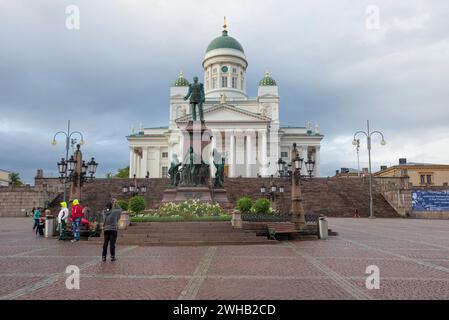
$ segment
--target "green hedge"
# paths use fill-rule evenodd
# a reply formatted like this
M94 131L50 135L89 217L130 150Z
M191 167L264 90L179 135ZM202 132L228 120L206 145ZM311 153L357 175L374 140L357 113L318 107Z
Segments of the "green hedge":
M248 213L250 212L253 205L253 201L251 198L247 197L241 197L237 200L236 204L236 208L242 213Z
M128 209L128 201L124 200L118 200L117 203L123 211L127 211Z
M146 205L145 200L143 196L140 196L136 195L138 196L133 196L133 197L129 199L128 205L128 209L133 213L138 214L142 212L146 209Z
M267 199L262 198L255 201L251 209L251 212L254 213L260 214L263 213L270 213L271 211L271 204L269 200Z

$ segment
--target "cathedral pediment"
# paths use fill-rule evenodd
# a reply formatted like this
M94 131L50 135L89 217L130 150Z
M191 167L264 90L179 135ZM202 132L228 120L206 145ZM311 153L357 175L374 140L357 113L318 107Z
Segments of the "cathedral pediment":
M204 110L204 116L206 123L209 122L269 122L272 120L270 118L263 115L252 112L227 104L222 104L218 105L212 106ZM190 119L190 115L180 117L175 121L179 123L188 122Z

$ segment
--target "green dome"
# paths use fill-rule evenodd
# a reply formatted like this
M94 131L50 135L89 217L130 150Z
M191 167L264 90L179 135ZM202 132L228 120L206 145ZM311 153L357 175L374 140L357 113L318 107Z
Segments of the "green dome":
M212 50L222 48L226 48L235 49L240 51L243 53L244 51L242 46L235 38L228 36L228 34L226 30L224 30L222 34L222 36L216 38L211 42L207 48L206 53Z
M182 72L181 71L177 79L173 82L173 86L178 86L176 87L183 86L189 86L189 84L188 80L184 78L184 76Z
M259 85L260 86L275 86L277 85L275 80L272 78L268 72L266 72L264 78L260 80Z

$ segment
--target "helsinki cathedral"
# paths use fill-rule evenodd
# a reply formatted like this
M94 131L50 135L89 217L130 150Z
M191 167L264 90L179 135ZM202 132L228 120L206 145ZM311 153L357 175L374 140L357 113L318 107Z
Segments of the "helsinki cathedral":
M230 177L251 177L277 175L279 158L289 163L293 144L296 143L301 159L315 161L313 176L320 176L320 145L324 136L320 133L318 125L313 126L309 121L305 126L281 126L280 121L280 107L277 83L267 71L258 84L258 93L256 97L248 97L247 92L246 72L249 63L242 46L236 39L230 36L225 22L221 36L213 39L207 47L202 62L204 77L205 102L203 106L205 123L212 133L210 150L215 149L225 160L225 176ZM184 148L182 129L186 126L191 118L189 101L184 100L189 88L189 82L181 72L170 88L168 127L142 128L128 136L130 157L130 179L136 174L136 178L165 178L173 158L182 163L187 152ZM214 157L210 151L210 161ZM215 166L210 165L211 171Z

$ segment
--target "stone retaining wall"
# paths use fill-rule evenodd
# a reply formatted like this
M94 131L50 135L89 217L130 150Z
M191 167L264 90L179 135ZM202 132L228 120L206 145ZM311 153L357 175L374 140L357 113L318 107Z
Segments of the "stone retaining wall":
M5 216L12 217L10 216L24 217L26 214L31 212L33 207L43 207L47 201L52 202L57 195L53 190L48 189L44 189L40 187L28 187L0 187L0 217Z
M359 210L360 216L369 216L369 191L368 182L361 179L316 178L302 182L303 202L306 211L331 216L353 217L355 208ZM122 187L133 184L133 179L97 179L83 186L80 199L83 204L88 203L94 212L100 212L108 201L113 197L120 199L127 199L131 196L122 194ZM49 178L37 178L34 192L24 192L21 196L7 194L0 189L0 198L2 202L8 199L8 208L0 209L0 215L7 216L14 216L21 215L21 207L26 205L31 208L34 202L41 204L43 198L36 198L39 190L53 190L52 196L59 195L53 202L57 205L62 199L63 188L59 179ZM240 196L247 196L255 200L261 197L260 188L263 183L269 191L270 178L226 178L225 185L229 200L234 204ZM164 191L168 184L168 179L137 179L138 186L144 185L148 188L145 197L149 208L158 208ZM374 194L375 214L379 217L394 217L398 215L384 198L380 192L376 190ZM282 212L290 212L291 187L289 182L283 181L274 179L277 186L282 184L286 192L274 202L273 206Z

